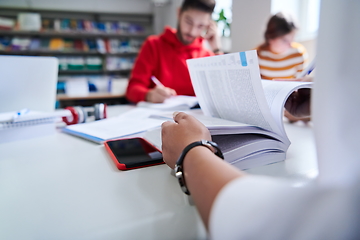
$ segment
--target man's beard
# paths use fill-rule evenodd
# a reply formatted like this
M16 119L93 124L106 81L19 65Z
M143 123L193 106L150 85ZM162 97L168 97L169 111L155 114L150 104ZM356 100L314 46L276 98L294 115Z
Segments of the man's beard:
M180 29L180 25L178 22L177 28L177 32L176 34L178 38L184 45L188 45L194 42L195 38L194 36L192 41L188 41L184 39L183 38L183 34ZM190 35L186 35L191 37L193 36Z

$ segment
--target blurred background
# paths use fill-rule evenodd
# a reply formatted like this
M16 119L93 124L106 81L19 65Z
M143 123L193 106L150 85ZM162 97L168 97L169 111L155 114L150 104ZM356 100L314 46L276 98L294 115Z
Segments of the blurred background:
M0 0L0 55L53 56L59 58L59 72L57 88L57 107L63 107L77 105L88 106L98 102L104 102L110 104L127 103L124 94L132 67L142 43L148 35L161 33L166 24L176 28L177 22L177 9L181 5L182 0L69 0ZM255 1L239 0L217 0L217 5L212 17L218 24L218 30L222 40L222 44L224 52L235 52L253 49L263 42L266 24L270 16L280 11L285 11L293 15L300 26L295 39L306 47L310 61L315 57L317 33L319 17L320 0L259 0Z

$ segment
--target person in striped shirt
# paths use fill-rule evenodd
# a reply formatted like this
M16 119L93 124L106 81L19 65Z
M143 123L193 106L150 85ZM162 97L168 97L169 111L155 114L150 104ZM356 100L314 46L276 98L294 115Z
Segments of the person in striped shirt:
M291 15L280 12L271 17L268 22L264 36L266 41L256 49L258 55L261 78L266 80L283 79L296 79L298 74L303 71L305 62L307 61L308 55L304 46L294 41L295 34L298 28ZM300 120L307 122L311 119L308 117L302 118L298 118L285 111L285 115L291 123Z
M308 55L304 46L299 43L294 42L294 38L298 27L290 15L279 12L271 17L268 22L264 36L266 41L256 49L258 54L260 71L262 79L270 80L277 79L293 79L303 70L305 61L307 61Z

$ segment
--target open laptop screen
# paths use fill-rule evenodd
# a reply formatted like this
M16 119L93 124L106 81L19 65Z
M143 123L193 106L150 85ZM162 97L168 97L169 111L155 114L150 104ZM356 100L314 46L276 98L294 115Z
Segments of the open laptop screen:
M0 56L0 112L17 111L26 108L37 111L52 111L55 109L56 93L56 88L58 73L58 60L54 57L41 57L19 56Z

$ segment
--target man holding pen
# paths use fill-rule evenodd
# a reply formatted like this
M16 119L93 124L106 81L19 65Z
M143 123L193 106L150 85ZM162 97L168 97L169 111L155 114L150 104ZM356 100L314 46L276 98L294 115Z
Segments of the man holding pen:
M163 33L158 36L150 36L144 43L136 61L130 79L126 94L127 99L132 102L146 101L156 103L161 103L166 99L175 95L184 95L195 96L186 64L187 59L203 57L221 53L220 46L220 39L216 33L216 24L211 19L211 15L215 6L215 0L184 0L178 14L178 25L176 30L166 27ZM204 39L207 40L212 51L204 48Z

